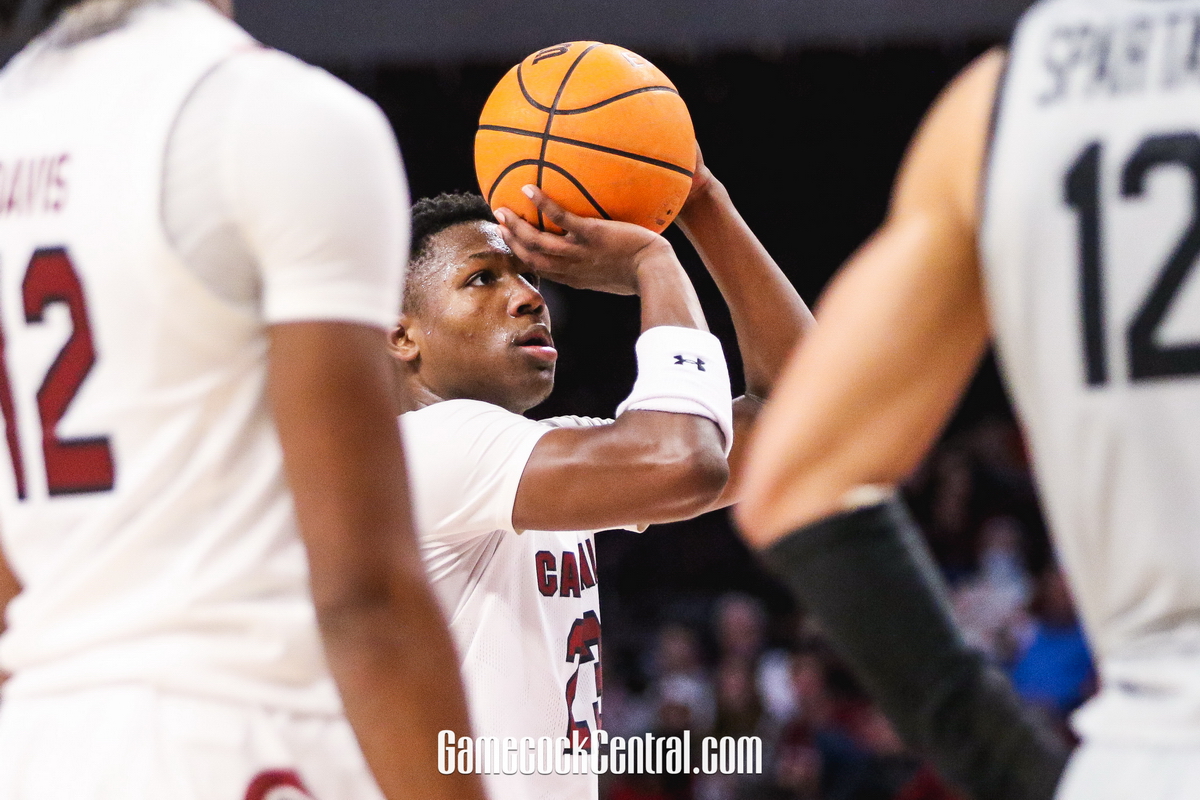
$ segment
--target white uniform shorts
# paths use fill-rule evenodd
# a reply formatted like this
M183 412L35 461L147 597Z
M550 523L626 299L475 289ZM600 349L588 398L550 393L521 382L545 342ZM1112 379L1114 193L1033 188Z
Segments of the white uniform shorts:
M146 687L127 686L102 688L44 697L11 699L0 702L0 798L7 800L318 800L383 800L368 770L348 723L341 717L308 715L170 693Z
M1084 743L1073 755L1056 794L1056 800L1194 800L1200 797L1200 746L1159 746L1106 743Z

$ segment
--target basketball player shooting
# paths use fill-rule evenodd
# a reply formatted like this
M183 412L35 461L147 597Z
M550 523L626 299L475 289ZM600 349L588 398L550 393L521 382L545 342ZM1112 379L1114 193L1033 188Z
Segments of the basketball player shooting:
M480 196L458 194L420 202L415 209L412 263L401 319L391 339L397 374L408 389L403 426L423 553L460 650L472 719L479 736L576 737L587 753L601 724L601 647L594 531L684 519L732 502L739 490L741 443L788 352L812 321L802 301L737 213L723 187L702 166L679 220L721 288L732 313L745 366L747 395L732 402L723 352L707 327L689 279L666 239L638 225L575 217L530 186L531 199L547 220L567 232L566 237L536 231L506 208L494 213ZM539 273L579 288L639 295L643 332L637 344L638 379L614 421L569 417L536 422L520 415L551 393L556 359L549 314L538 288ZM597 797L595 775L488 775L489 793L498 798Z
M467 717L450 637L427 583L412 530L385 332L394 319L407 240L407 193L393 133L377 108L329 75L259 46L228 18L229 3L197 0L54 0L45 11L54 24L0 72L0 398L6 445L0 468L3 631L0 668L9 673L0 707L0 796L8 800L225 800L314 797L325 800L483 797L477 777L438 775L435 743L439 729L466 729ZM11 25L19 9L4 1L0 23Z
M904 477L922 457L968 381L992 335L1028 439L1054 542L1073 589L1101 676L1101 690L1072 719L1082 741L1057 792L1061 800L1200 797L1200 545L1195 534L1200 482L1200 335L1193 303L1200 160L1200 100L1195 59L1200 3L1057 0L1036 4L1020 22L1010 56L992 51L953 81L922 123L899 173L887 222L847 264L822 301L819 328L792 361L757 434L740 519L749 540L767 552L841 638L842 647L869 668L883 641L939 640L944 656L929 667L897 659L890 676L932 688L893 708L909 715L912 730L959 756L997 762L998 776L1023 774L1018 750L991 755L1004 731L954 728L948 699L972 703L959 642L936 633L936 608L897 608L888 589L920 582L928 560L913 554L917 534L902 506L880 494ZM887 610L848 594L863 584L877 586L892 606L891 627L862 621L887 619ZM829 553L856 551L860 568L828 571ZM1049 796L1052 787L1040 781L1023 794L974 789L978 796ZM913 565L907 582L878 568L884 558ZM994 109L997 123L987 160L989 121ZM922 730L917 715L944 720Z

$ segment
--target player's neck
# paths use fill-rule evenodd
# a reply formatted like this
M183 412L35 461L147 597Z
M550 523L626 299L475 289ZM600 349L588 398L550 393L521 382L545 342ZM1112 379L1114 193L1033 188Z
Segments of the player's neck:
M398 364L396 371L397 400L401 413L415 411L442 402L452 400L473 400L490 403L513 413L522 414L532 406L515 406L499 401L494 397L479 395L469 392L434 388L422 380L418 372L407 370L403 364Z
M451 398L442 397L421 381L417 377L401 367L396 370L396 376L397 398L401 413L405 413L417 410Z

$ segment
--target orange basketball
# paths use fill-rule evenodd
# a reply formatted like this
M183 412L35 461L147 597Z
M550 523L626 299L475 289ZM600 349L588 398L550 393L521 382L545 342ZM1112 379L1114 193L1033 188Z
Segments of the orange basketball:
M526 184L535 184L566 209L578 215L633 222L660 233L678 213L689 192L696 159L694 131L686 105L665 75L645 59L618 46L585 41L568 43L537 51L508 72L495 88L482 111L475 147L475 166L482 193L493 208L508 207L539 228L553 229L520 190Z

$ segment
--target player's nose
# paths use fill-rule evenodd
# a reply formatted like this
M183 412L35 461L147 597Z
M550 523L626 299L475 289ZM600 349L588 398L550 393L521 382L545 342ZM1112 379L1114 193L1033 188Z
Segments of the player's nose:
M538 288L523 276L518 276L514 282L514 286L509 295L508 313L514 317L526 316L540 313L545 307L544 299Z

